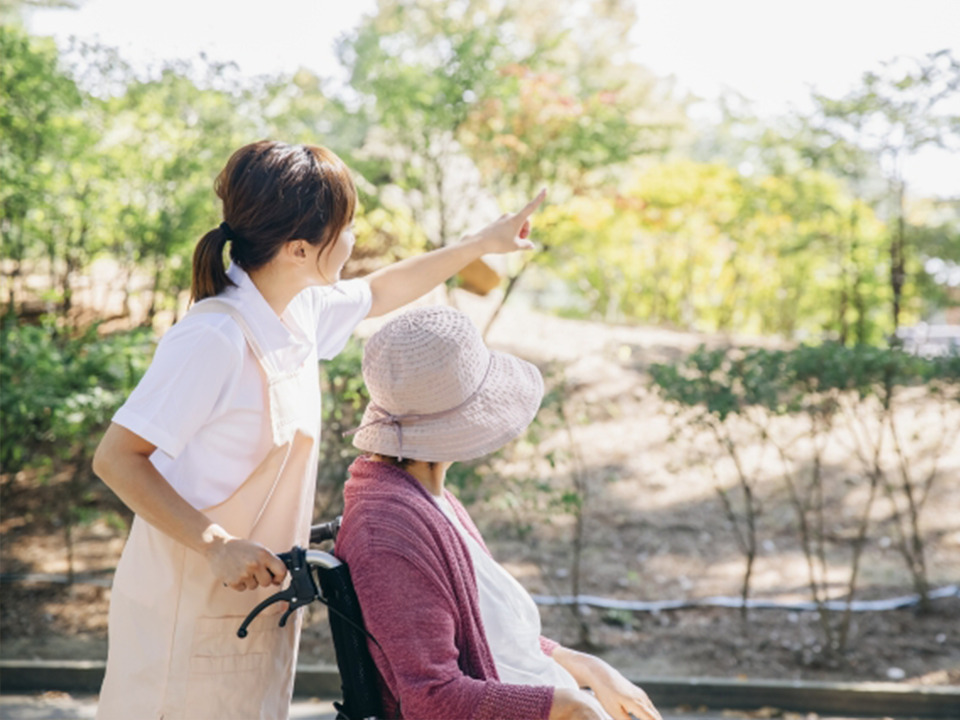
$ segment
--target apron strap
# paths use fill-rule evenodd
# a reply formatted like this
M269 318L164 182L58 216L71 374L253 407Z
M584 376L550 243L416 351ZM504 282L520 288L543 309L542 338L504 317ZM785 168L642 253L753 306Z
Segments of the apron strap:
M272 380L279 372L263 350L254 333L241 312L235 306L220 299L213 297L195 303L190 309L188 314L226 314L232 317L240 328L255 357L263 368L268 378Z
M259 525L260 521L276 490L280 480L284 473L288 462L292 453L294 442L292 441L287 444L284 459L280 468L277 472L276 476L269 491L265 497L251 526L248 535L252 535L254 529Z
M257 359L269 382L275 379L280 373L266 355L249 325L240 310L231 304L213 296L196 303L190 308L189 313L210 314L226 314L232 317L240 328L251 350ZM294 443L291 439L286 448L284 458L270 489L264 499L248 532L248 536L252 534L259 523L279 484L280 480L284 473L292 453ZM270 412L272 426L274 409L271 402ZM275 435L274 442L279 442Z

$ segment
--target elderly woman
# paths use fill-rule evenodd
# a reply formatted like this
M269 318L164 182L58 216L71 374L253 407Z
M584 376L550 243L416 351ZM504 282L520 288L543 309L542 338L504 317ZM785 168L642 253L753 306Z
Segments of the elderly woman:
M540 635L540 618L534 602L520 584L493 559L465 509L443 485L451 462L469 460L492 452L520 434L534 418L542 398L543 381L535 366L515 357L487 350L477 330L464 314L444 306L411 310L388 323L366 343L362 372L372 399L354 438L355 446L367 452L353 463L345 489L345 507L336 553L348 564L372 641L368 644L380 674L383 701L389 718L521 719L602 718L660 720L645 693L600 659L562 647Z

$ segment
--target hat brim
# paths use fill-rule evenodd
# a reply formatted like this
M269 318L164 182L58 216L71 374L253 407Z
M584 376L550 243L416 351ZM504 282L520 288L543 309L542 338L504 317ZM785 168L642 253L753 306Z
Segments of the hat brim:
M466 461L484 456L502 447L522 433L530 424L538 411L544 392L543 378L536 366L512 355L491 351L491 366L482 387L468 403L454 413L439 418L405 421L402 425L402 451L396 427L388 422L367 425L381 416L368 406L363 416L360 430L354 434L353 445L361 450L382 455L432 462Z

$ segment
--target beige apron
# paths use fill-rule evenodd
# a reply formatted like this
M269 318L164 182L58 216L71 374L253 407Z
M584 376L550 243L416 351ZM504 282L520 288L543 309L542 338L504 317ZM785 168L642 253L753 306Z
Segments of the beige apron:
M276 586L241 592L222 586L203 557L170 538L136 516L115 576L109 614L110 649L96 718L103 720L200 720L279 719L288 718L300 628L300 613L295 613L283 629L277 623L287 603L275 603L253 621L244 640L235 634L245 616L256 604L280 588ZM276 553L307 544L314 496L320 416L319 374L315 351L297 370L281 374L262 349L239 311L219 299L209 299L196 304L190 312L230 314L238 323L263 372L274 445L256 469L228 499L202 511L234 536L255 540Z

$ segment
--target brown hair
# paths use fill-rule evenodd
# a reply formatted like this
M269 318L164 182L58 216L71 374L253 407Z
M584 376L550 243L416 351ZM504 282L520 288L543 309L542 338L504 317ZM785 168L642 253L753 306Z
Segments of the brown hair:
M412 463L417 462L417 460L410 458L399 458L395 456L385 455L378 453L367 453L368 457L378 458L383 461L396 467L406 470ZM436 465L436 461L427 461L428 466L432 468Z
M217 295L233 283L226 274L223 257L224 246L230 240L230 259L248 272L261 267L274 258L286 242L302 239L324 250L331 247L353 218L356 204L356 189L347 167L337 155L322 146L294 145L264 140L244 146L234 153L216 179L214 188L223 205L224 224L206 233L198 243L194 252L191 296L194 301Z

